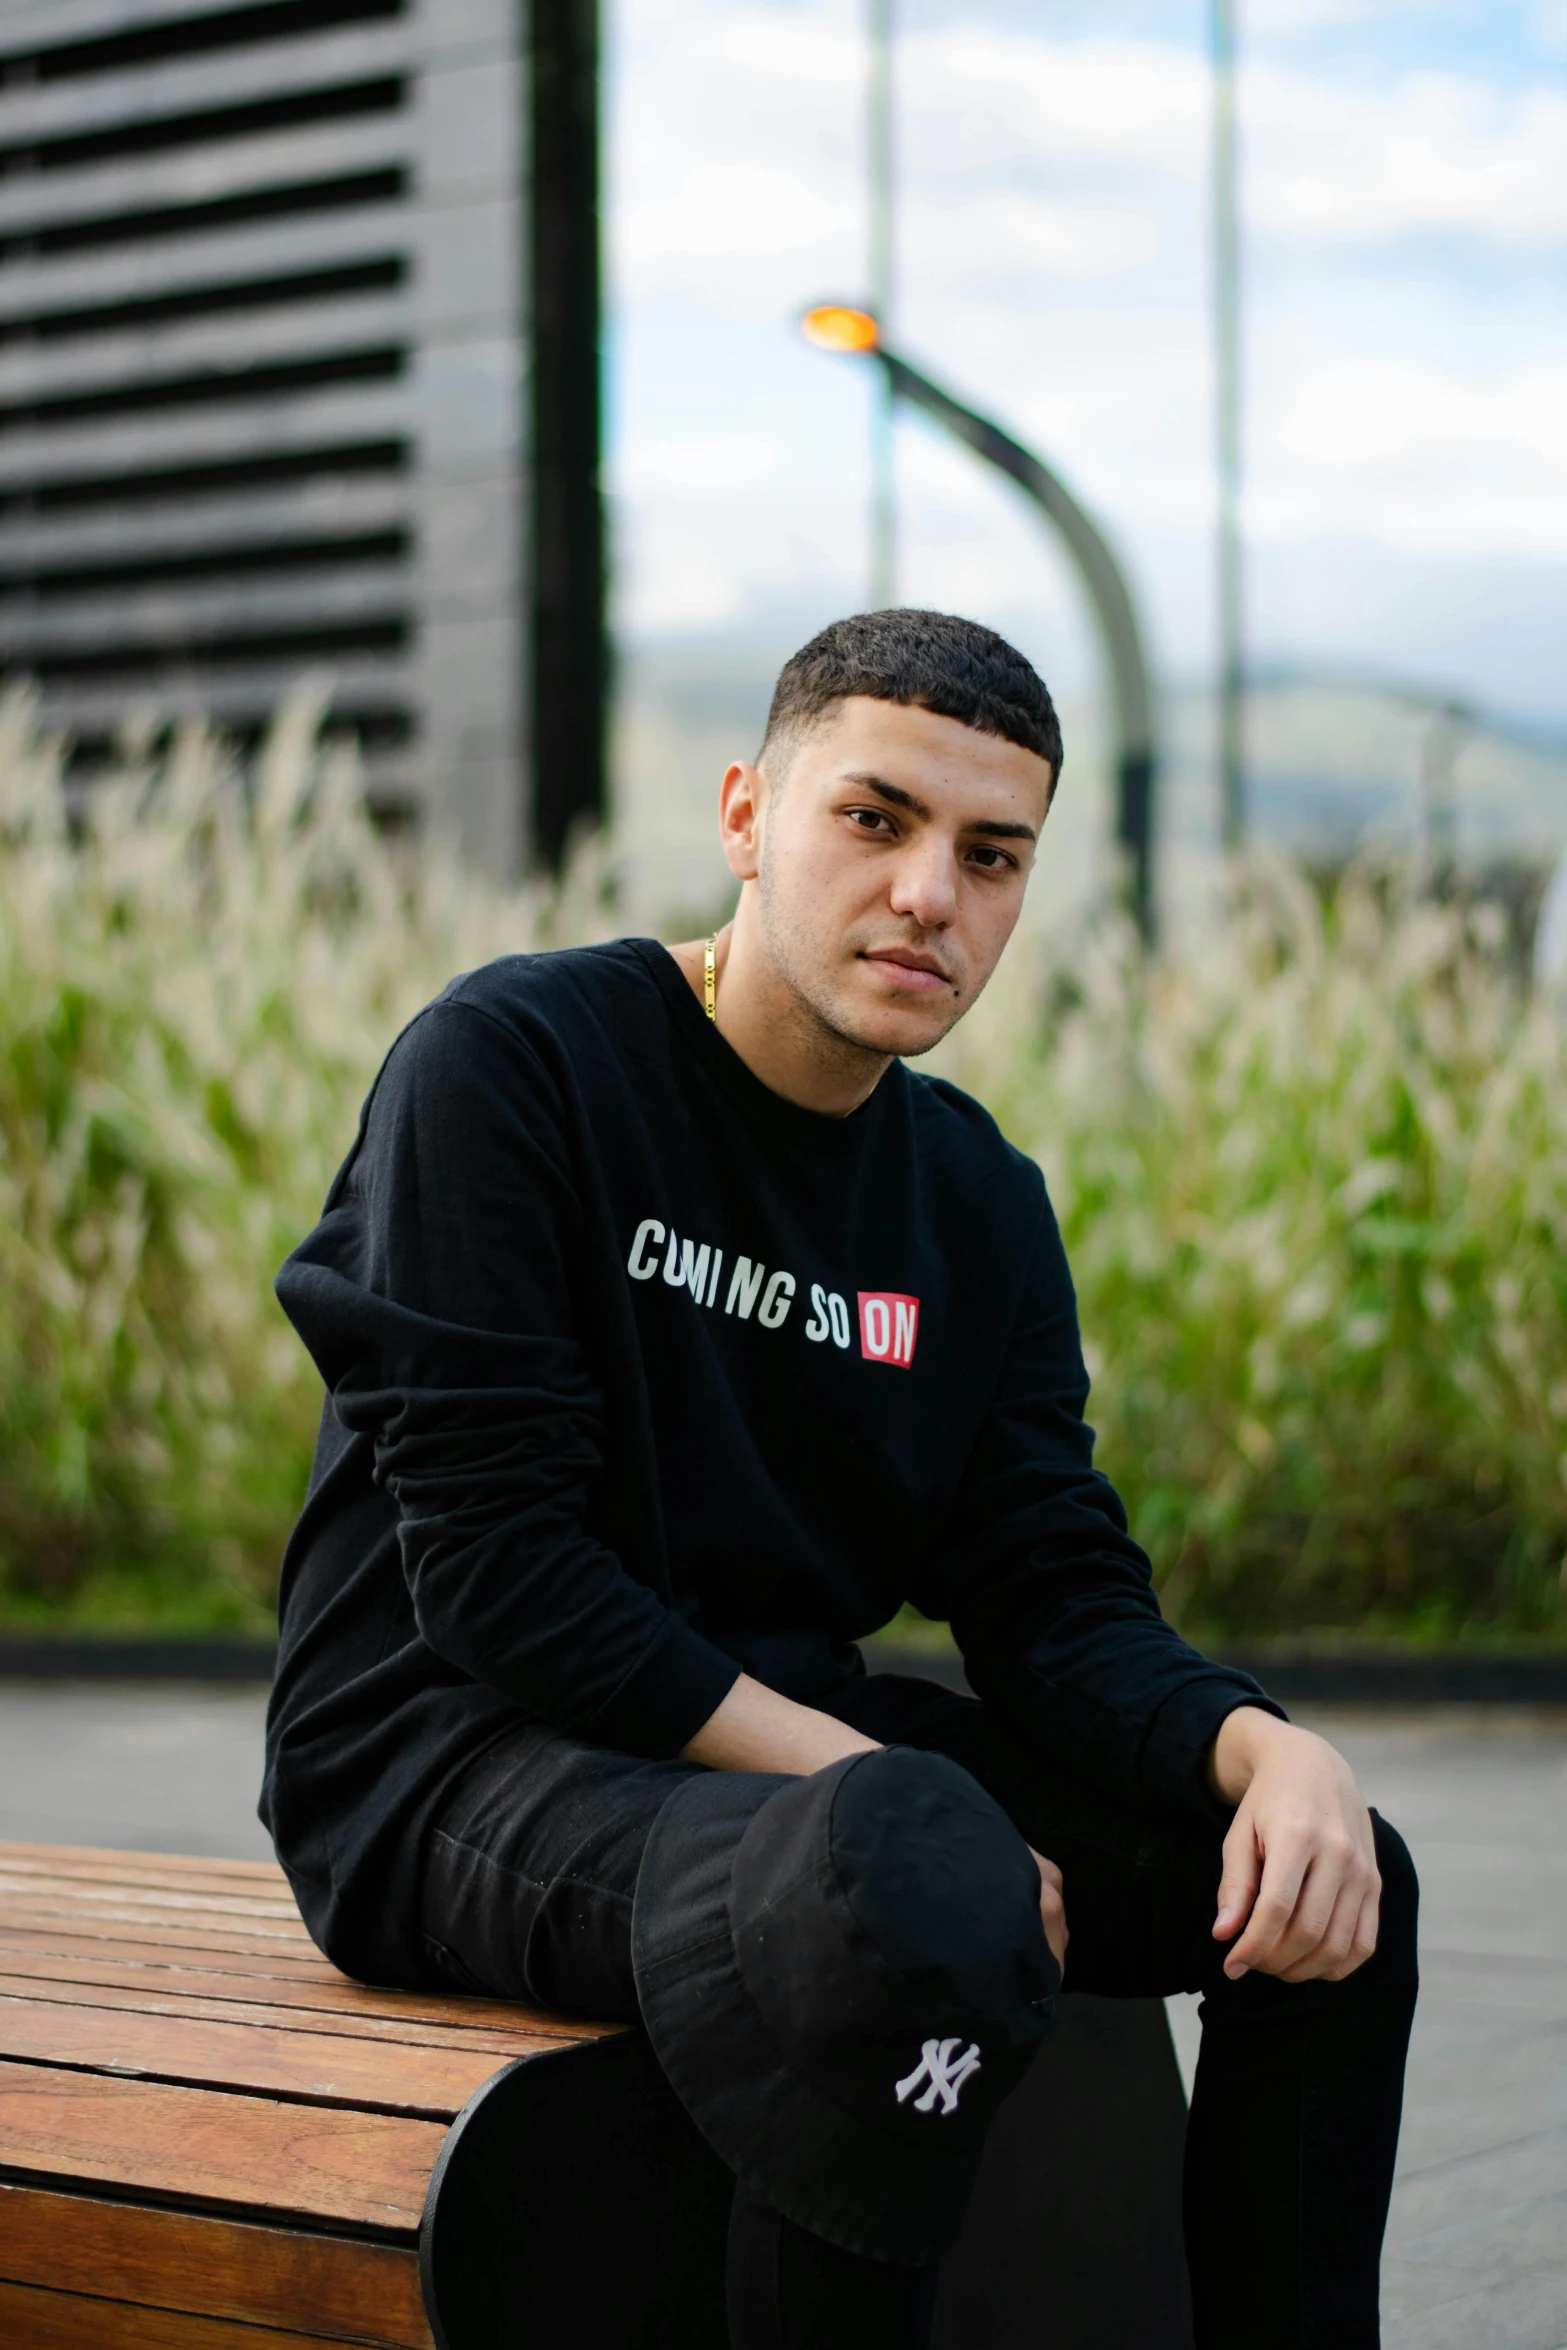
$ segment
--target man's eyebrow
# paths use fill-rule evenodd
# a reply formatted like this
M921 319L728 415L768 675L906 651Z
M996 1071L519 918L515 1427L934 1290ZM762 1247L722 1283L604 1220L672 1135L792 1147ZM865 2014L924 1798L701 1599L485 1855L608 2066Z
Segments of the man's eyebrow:
M924 819L928 819L932 812L928 805L907 789L892 783L868 771L849 771L842 776L841 781L869 790L887 801Z
M932 812L928 805L911 792L870 772L848 772L840 780L867 790L923 819L928 819ZM1037 841L1037 831L1026 823L981 817L973 820L962 827L965 831L989 837Z
M1037 842L1036 829L1025 823L985 818L979 818L964 827L966 831L996 838L1024 839L1030 842Z

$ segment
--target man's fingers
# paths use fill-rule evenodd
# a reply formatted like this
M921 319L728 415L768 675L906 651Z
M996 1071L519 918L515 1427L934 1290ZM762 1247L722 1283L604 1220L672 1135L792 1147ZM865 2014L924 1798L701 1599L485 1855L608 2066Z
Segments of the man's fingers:
M1357 1861L1347 1872L1317 1865L1313 1872L1337 1881L1339 1889L1330 1917L1320 1928L1310 1905L1310 1884L1287 1931L1258 1965L1283 1981L1294 1984L1315 1980L1341 1981L1357 1970L1375 1952L1379 1923L1380 1877Z
M1029 1847L1040 1876L1040 1911L1048 1944L1059 1968L1064 1972L1065 1955L1069 1939L1063 1900L1063 1878L1059 1867Z
M1261 1859L1248 1817L1242 1810L1226 1836L1223 1848L1223 1863L1213 1935L1217 1940L1229 1940L1239 1933L1251 1910L1261 1871Z
M1357 1897L1356 1912L1342 1951L1335 1946L1328 1964L1318 1968L1318 1974L1331 1983L1339 1983L1366 1963L1377 1948L1377 1926L1381 1917L1381 1877L1368 1892Z
M1353 1970L1352 1950L1357 1926L1366 1895L1357 1873L1340 1891L1332 1916L1314 1954L1324 1979L1339 1980Z
M1041 1915L1047 1941L1058 1966L1063 1972L1069 1936L1061 1895L1050 1885L1042 1883L1040 1901Z
M1224 1961L1224 1973L1236 1980L1254 1967L1266 1964L1289 1926L1299 1898L1305 1867L1305 1855L1296 1845L1287 1850L1277 1849L1265 1855L1261 1882L1246 1930Z
M1379 1873L1372 1889L1366 1896L1362 1903L1352 1942L1353 1965L1358 1967L1376 1952L1379 1934L1381 1881Z
M1047 1940L1058 1967L1064 1973L1066 1954L1070 1937L1063 1908L1058 1898L1047 1895L1041 1902L1041 1912Z
M1295 1983L1321 1979L1338 1980L1354 1969L1351 1953L1365 1893L1358 1881L1341 1887L1329 1917L1309 1932L1303 1930L1308 1906L1303 1900L1290 1935L1275 1954L1275 1963L1271 1968L1284 1982Z
M1362 1888L1354 1886L1352 1899L1338 1867L1319 1856L1308 1868L1289 1921L1264 1960L1269 1972L1284 1976L1297 1965L1337 1954L1333 1939L1336 1929L1347 1955Z

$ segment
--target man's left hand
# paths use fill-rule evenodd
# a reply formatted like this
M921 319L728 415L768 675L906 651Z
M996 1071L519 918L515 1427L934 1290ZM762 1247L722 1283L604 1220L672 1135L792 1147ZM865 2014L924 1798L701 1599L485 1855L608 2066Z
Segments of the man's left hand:
M1252 1707L1240 1707L1222 1723L1210 1757L1210 1776L1219 1795L1239 1807L1224 1843L1215 1940L1235 1942L1224 1961L1224 1973L1235 1980L1254 1969L1292 1983L1342 1980L1363 1964L1376 1948L1381 1885L1369 1814L1347 1763L1325 1740Z

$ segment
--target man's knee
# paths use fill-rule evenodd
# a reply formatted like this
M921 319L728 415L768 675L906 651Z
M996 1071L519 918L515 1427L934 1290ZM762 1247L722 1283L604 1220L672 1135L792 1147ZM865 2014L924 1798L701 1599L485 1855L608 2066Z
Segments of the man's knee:
M1419 1896L1419 1884L1414 1862L1400 1833L1374 1810L1371 1815L1381 1887L1376 1960L1377 1973L1390 1979L1415 1978Z

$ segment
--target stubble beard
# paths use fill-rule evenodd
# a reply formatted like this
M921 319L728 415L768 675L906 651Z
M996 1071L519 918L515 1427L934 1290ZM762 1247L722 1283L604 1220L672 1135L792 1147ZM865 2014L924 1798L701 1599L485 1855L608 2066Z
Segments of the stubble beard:
M916 1058L931 1050L945 1037L967 1006L955 1003L938 1029L925 1040L898 1048L856 1031L845 1006L836 1001L825 980L819 945L806 923L793 914L775 884L765 861L758 876L762 934L770 960L794 1002L799 1035L813 1058L835 1074L860 1074L869 1060L883 1065L893 1058Z

